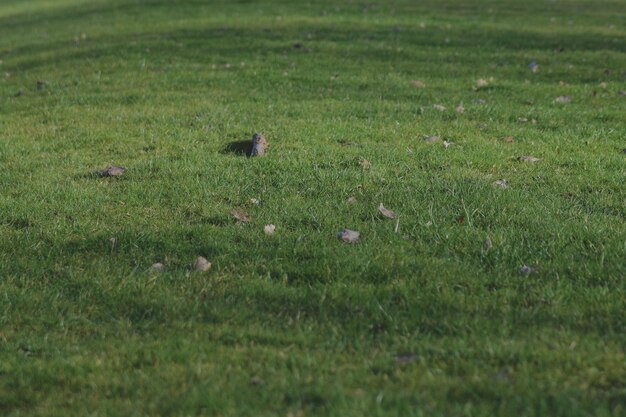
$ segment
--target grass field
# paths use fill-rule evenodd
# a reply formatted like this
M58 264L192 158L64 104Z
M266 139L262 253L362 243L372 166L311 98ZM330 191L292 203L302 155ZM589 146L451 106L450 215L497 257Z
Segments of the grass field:
M626 0L327 1L169 1L3 0L0 4L0 416L563 416L626 416ZM242 143L262 131L271 143L267 157L246 158ZM120 177L103 178L94 173L110 164L128 168ZM345 227L362 233L356 244L339 242L336 234ZM208 273L193 272L190 266L199 255L213 263ZM235 207L248 213L250 222L238 222L230 213ZM380 203L398 215L388 220L377 211ZM165 272L150 270L156 261L165 265ZM277 226L273 235L263 233L266 224ZM539 162L518 161L519 156L534 156ZM493 183L505 179L508 189Z

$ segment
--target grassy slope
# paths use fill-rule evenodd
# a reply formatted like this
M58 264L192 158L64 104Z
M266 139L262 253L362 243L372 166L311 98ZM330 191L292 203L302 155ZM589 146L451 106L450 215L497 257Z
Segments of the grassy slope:
M625 224L624 159L626 98L616 94L626 88L626 13L624 1L498 1L350 2L338 7L331 2L294 2L107 1L4 1L0 8L0 76L0 115L0 413L4 415L178 415L517 415L622 415L626 413ZM231 151L228 144L249 138L254 131L265 131L271 143L269 157L251 160ZM99 179L89 173L112 162L129 168L120 179ZM334 236L343 226L359 230L363 241L353 246L339 243ZM189 265L198 254L211 259L214 268L207 274L189 274ZM235 206L246 207L254 221L238 226L228 213ZM400 215L399 225L376 214L380 201ZM433 133L455 143L449 149L420 140ZM538 265L538 273L522 278L516 272L522 264ZM155 261L165 262L169 272L157 275L146 270ZM514 157L531 154L544 160L533 165L514 161ZM395 364L394 355L415 353L411 363ZM261 229L269 222L277 225L277 234L267 238ZM490 184L502 177L512 186L504 191ZM491 77L489 86L472 91L477 79ZM490 253L481 248L486 235L495 243ZM570 104L554 104L558 95L573 96ZM541 65L535 74L526 67L533 58ZM372 162L369 171L360 168L360 157ZM417 78L427 85L422 90L410 85ZM119 243L112 251L107 242L113 235ZM264 379L262 386L249 384L254 376ZM432 108L434 103L448 107L445 113ZM463 102L465 114L452 110Z

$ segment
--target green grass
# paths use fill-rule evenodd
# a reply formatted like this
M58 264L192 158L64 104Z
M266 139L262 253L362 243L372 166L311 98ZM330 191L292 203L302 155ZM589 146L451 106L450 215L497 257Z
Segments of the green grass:
M501 1L406 0L333 2L4 0L0 6L0 410L2 416L198 416L626 416L626 194L625 190L626 90L626 4L623 0ZM247 159L236 149L258 131L265 133L271 144L268 157ZM344 227L362 232L359 244L339 243L335 234ZM129 168L120 178L100 178L92 173L111 164ZM214 264L208 274L192 273L189 265L201 254ZM239 225L228 211L243 207L253 220ZM385 219L376 212L379 202L398 214L399 221ZM423 135L437 135L453 143L449 148L422 140ZM521 154L542 158L537 164L516 161ZM534 265L536 274L519 275L521 265ZM168 271L154 274L149 267L163 261ZM263 226L276 224L276 234L265 236ZM508 190L492 186L497 179L507 179ZM489 235L494 247L485 252L482 241ZM478 79L491 79L486 87L474 88ZM571 103L554 103L562 95L571 96ZM534 59L540 67L535 74L527 66ZM397 356L411 354L406 363L397 363ZM463 102L463 115L453 109Z

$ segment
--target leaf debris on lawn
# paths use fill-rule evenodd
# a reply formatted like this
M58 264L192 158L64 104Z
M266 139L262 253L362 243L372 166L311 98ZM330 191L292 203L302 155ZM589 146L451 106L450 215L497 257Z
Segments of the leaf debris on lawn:
M445 112L447 110L446 107L440 104L434 104L433 107L436 111L437 110L441 112Z
M492 249L493 245L491 240L490 237L486 237L483 243L483 248L485 252L489 252Z
M390 219L394 219L397 217L395 213L395 212L385 208L382 202L381 202L378 208L378 211L385 217Z
M274 224L269 224L264 226L264 233L267 235L272 235L275 231L276 228Z
M165 271L165 266L163 263L159 262L158 262L151 265L150 270L156 272L161 272Z
M427 86L422 81L418 80L412 80L411 83L414 87L419 88L424 88Z
M371 168L371 164L368 160L364 158L360 158L359 161L359 163L364 170L367 170Z
M337 234L337 238L342 241L346 243L356 243L359 239L361 234L357 231L352 230L348 229L343 229Z
M562 104L569 103L572 101L572 97L571 96L563 95L555 98L554 102L557 103Z
M462 103L457 106L456 105L455 111L460 114L463 114L465 110L465 109Z

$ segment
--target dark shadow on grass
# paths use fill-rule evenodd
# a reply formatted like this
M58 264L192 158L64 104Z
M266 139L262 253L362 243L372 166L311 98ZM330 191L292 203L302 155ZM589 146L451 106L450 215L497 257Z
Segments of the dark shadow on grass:
M252 143L249 139L244 141L234 141L229 143L224 147L220 153L225 154L233 154L238 156L242 156L249 157L251 154L252 147Z

